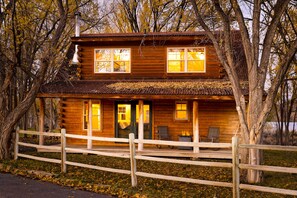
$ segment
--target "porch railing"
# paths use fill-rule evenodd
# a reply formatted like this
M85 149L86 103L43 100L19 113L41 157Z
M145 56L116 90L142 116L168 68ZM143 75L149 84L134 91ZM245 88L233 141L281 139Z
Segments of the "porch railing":
M66 134L66 130L62 128L61 133L38 132L32 131L17 130L14 152L14 159L16 160L20 157L36 160L61 164L61 172L67 172L67 165L76 166L98 170L131 175L131 186L137 186L137 176L176 181L224 187L228 187L233 189L233 197L236 198L240 197L240 189L244 189L264 192L277 193L287 195L297 195L297 191L293 190L260 186L240 183L240 169L248 169L288 173L297 173L297 168L293 168L274 166L254 165L244 164L240 163L239 156L239 149L260 149L284 151L293 151L297 152L297 146L283 146L261 145L250 145L238 144L238 137L232 137L232 143L205 143L183 142L170 141L152 140L141 140L135 139L134 134L129 134L129 139L125 138L116 138L96 137L70 134ZM162 158L136 155L136 146L134 145L140 143L147 144L175 146L180 146L206 148L232 148L232 162L210 162ZM152 161L203 166L216 167L231 168L233 180L232 182L224 182L196 179L157 174L143 172L137 171L137 160L145 160ZM126 158L130 159L130 170L119 169L103 167L75 162L67 161L67 152L73 152L106 156L113 157ZM86 149L71 148L66 146L66 138L82 139L87 140L111 142L129 143L129 154L124 154L98 151ZM20 142L19 139L19 134L25 134L61 137L61 146L49 146ZM38 149L61 150L61 159L52 159L19 153L19 146L32 147Z

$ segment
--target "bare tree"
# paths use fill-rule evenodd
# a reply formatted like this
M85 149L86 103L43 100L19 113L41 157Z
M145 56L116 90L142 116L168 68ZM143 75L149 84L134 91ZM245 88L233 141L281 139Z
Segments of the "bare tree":
M67 64L70 57L65 55L69 52L70 44L70 35L72 34L74 21L73 16L78 7L83 6L93 1L91 0L43 0L27 2L28 1L8 0L0 0L0 65L1 63L0 72L0 159L8 158L11 141L12 132L15 126L35 101L37 94L42 83L53 79L61 65Z
M276 30L286 10L291 9L293 5L290 4L290 0L283 0L271 1L273 6L264 12L263 8L265 1L256 0L252 2L232 0L223 3L218 0L207 1L206 5L211 7L215 10L217 23L221 25L217 30L222 31L222 37L216 37L210 26L209 26L203 13L204 7L199 4L195 0L191 0L196 19L204 30L213 43L221 63L224 67L231 83L236 104L239 119L241 126L241 136L244 143L251 144L260 144L264 125L271 110L279 87L288 71L295 56L297 45L296 35L291 35L292 40L291 44L279 61L274 80L267 91L267 95L265 97L265 85L271 52L275 43L274 43L277 32ZM239 29L248 70L249 100L245 99L236 69L239 65L235 58L232 48L233 39L232 34L232 29ZM244 152L243 161L250 164L255 165L259 164L261 159L259 151L255 149L251 149L248 154ZM247 176L247 181L253 183L261 181L261 172L249 169ZM252 18L247 21L244 17L244 13L242 7L246 5L250 8ZM261 23L262 19L267 18L270 23ZM274 14L266 14L267 11Z
M290 122L295 122L296 118L295 113L296 109L297 97L297 62L296 58L292 61L292 65L280 87L279 88L274 105L273 104L274 115L277 120L276 143L283 145L294 144L294 127L292 132L290 129ZM295 6L295 9L287 9L281 19L280 23L277 27L277 36L274 40L275 45L273 45L271 60L270 63L277 62L273 60L280 60L284 54L290 46L292 42L291 38L293 38L297 33L297 15L297 11ZM272 81L274 79L275 68L279 66L271 64L269 70ZM273 6L269 0L264 6L266 13L270 15L274 13L269 12L269 8ZM264 21L265 23L269 23L269 21Z
M288 144L294 145L295 141L294 132L294 128L291 132L290 129L290 122L296 122L296 115L297 93L297 82L296 73L290 73L285 79L281 86L280 87L277 95L276 100L273 106L274 114L277 120L276 141L277 144L284 145L290 145Z
M108 15L109 20L109 26L113 27L115 28L110 28L114 33L115 31L122 32L145 32L143 31L152 32L177 31L182 31L193 30L196 24L194 19L190 12L190 8L191 6L188 0L146 0L148 1L140 0L117 0L112 3L113 10L112 14Z

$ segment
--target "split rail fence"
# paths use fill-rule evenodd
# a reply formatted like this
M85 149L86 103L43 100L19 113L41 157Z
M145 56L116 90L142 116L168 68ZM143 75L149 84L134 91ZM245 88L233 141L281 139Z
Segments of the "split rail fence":
M131 184L133 187L137 185L137 176L191 183L232 188L234 198L240 198L240 189L250 190L288 195L293 195L297 196L297 190L293 190L246 184L240 184L240 169L248 169L286 173L292 173L297 174L297 168L282 167L276 166L254 165L240 163L239 156L239 149L255 149L268 150L289 151L293 151L297 152L297 146L256 145L247 145L238 143L238 137L232 137L232 143L202 143L169 141L155 140L139 140L134 138L134 134L129 134L129 139L125 138L117 138L95 137L81 135L67 134L65 129L61 129L61 133L42 132L18 130L16 133L16 139L14 151L14 159L16 160L20 157L36 160L54 163L61 164L61 172L66 172L68 165L110 172L131 175ZM173 159L136 155L136 143L159 145L196 147L203 148L232 148L232 162L211 162L187 160ZM232 175L233 179L232 183L197 179L180 177L149 173L137 171L137 164L136 160L144 160L162 162L203 166L228 168L232 169ZM130 170L119 169L103 167L75 162L68 161L66 155L71 152L100 155L104 156L124 158L130 159ZM82 139L86 140L112 142L124 143L128 143L130 152L127 154L105 152L86 149L71 148L66 146L66 138ZM27 134L41 136L52 136L61 137L61 146L50 146L19 142L19 134ZM25 154L19 153L19 146L32 147L37 149L60 150L61 154L61 159L52 159Z

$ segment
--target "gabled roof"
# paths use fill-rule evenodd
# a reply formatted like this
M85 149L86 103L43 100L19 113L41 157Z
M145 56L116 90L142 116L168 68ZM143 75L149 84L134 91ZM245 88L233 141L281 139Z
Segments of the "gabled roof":
M202 80L197 80L120 80L111 80L73 81L69 82L63 81L54 82L41 87L39 97L57 97L63 95L65 97L73 95L80 96L85 95L83 96L91 95L100 97L101 96L108 96L108 98L123 98L133 96L137 98L145 97L154 98L165 96L165 98L178 98L184 96L188 96L185 98L197 98L199 96L233 96L233 93L230 82L223 80ZM248 87L244 82L244 94L248 95Z

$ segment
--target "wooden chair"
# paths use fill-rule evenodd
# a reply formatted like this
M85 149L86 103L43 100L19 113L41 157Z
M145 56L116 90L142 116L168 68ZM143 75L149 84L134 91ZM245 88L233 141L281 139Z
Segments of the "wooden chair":
M208 132L208 134L206 138L201 138L201 142L210 142L219 143L219 137L220 131L219 127L209 127Z
M157 140L170 140L170 137L168 131L168 126L157 126L156 136L155 136ZM158 148L161 148L161 145L157 145ZM173 146L168 146L171 147Z

